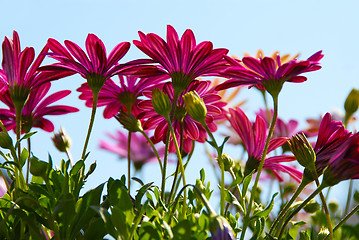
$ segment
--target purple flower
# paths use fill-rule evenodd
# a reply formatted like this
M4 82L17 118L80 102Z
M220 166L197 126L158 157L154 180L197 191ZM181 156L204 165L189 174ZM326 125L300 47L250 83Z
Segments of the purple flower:
M255 123L253 125L251 122L242 110L238 107L235 109L229 109L230 116L227 117L231 125L241 138L248 154L248 160L246 164L245 171L245 175L246 175L257 169L261 160L264 148L267 135L267 128L265 122L262 117L257 115ZM284 162L291 162L296 160L294 156L284 155L277 156L267 157L266 156L263 168L271 170L280 181L283 180L277 171L285 172L299 182L302 176L302 173L293 167L287 166L279 163ZM287 142L287 138L283 137L279 137L270 140L268 151L269 153L281 146Z
M136 170L140 170L144 164L151 162L157 162L156 156L151 147L144 136L140 133L132 133L131 138L131 147L130 145L131 158ZM128 150L128 134L121 131L117 131L116 134L107 134L111 139L116 142L112 143L102 140L100 142L100 148L107 150L116 154L121 158L127 158ZM156 150L159 152L160 157L164 155L164 146L162 146Z
M108 119L113 117L121 110L129 111L127 109L131 109L132 114L136 117L139 113L138 104L140 101L139 97L142 95L143 91L151 90L152 88L157 87L161 83L168 77L163 76L148 78L140 78L133 76L125 76L119 75L119 85L110 79L106 81L103 87L99 93L98 102L97 107L105 106L105 109L103 113L104 118ZM87 83L83 83L81 87L76 90L82 93L79 98L86 101L86 106L91 107L93 106L93 96L92 92Z
M62 105L49 105L65 97L71 93L70 89L57 92L45 98L46 95L50 89L52 83L48 82L39 86L30 93L28 99L25 104L22 110L22 131L26 133L30 131L32 127L42 128L44 131L51 132L54 130L54 126L52 122L45 118L46 115L61 115L73 112L79 111L79 109L70 106ZM0 100L7 105L10 109L0 109L0 118L3 122L5 126L8 130L16 130L16 116L14 104L11 100L10 92L9 89L0 94Z

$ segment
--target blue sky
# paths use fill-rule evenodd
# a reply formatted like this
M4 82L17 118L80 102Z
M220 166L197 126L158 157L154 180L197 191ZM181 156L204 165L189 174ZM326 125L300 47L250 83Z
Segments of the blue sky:
M305 0L299 1L241 1L237 0L211 1L198 0L166 1L159 0L135 1L110 0L96 1L92 0L68 1L3 1L0 17L0 39L12 35L13 29L19 33L22 47L33 46L38 54L50 36L61 42L67 39L73 41L83 48L87 33L93 33L103 40L109 52L117 43L137 39L139 30L146 33L153 32L165 38L167 24L173 25L180 35L188 28L192 29L198 42L209 40L213 42L215 48L228 48L231 55L242 57L245 51L253 55L260 48L268 55L277 50L284 54L288 53L293 54L300 53L300 59L305 59L319 50L323 50L324 56L321 62L323 68L316 72L306 74L308 81L300 84L285 84L279 99L279 115L285 119L297 119L304 128L306 118L318 116L334 108L342 109L345 98L352 88L359 88L359 28L359 3L355 1L314 1ZM70 104L81 109L79 113L63 116L51 117L57 129L62 125L73 138L72 152L75 158L80 156L90 116L90 109L84 107L84 102L79 100L76 89L85 81L77 75L53 83L53 91L69 89L74 92L60 103ZM88 182L85 188L91 188L107 180L111 176L117 179L126 172L126 161L118 161L116 156L98 149L98 139L106 139L105 132L116 131L120 127L114 119L104 120L100 109L95 122L95 128L90 141L90 162L97 161L98 168ZM39 131L33 138L33 152L39 157L45 159L49 153L55 160L65 156L56 152L51 143L50 134ZM191 162L188 180L193 182L199 175L199 169L205 166L210 180L214 176L206 158L201 157L203 148ZM259 93L254 89L241 91L240 97L249 100L244 109L251 116L263 105ZM159 178L153 178L159 171L158 166L151 165L142 171L145 181L155 181L159 185ZM132 44L130 51L122 61L135 59L145 56Z

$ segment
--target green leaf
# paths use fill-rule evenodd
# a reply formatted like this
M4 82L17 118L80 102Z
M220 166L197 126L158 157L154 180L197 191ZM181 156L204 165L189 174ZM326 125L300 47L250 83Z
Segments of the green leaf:
M246 196L247 191L250 183L252 179L253 173L254 175L254 169L250 174L245 177L243 182L242 195L245 196Z
M11 138L8 134L4 132L0 132L0 147L1 147L5 149L12 149L13 147L13 143Z
M31 157L33 158L30 158L30 173L34 176L36 176L45 177L47 168L49 164L43 161L42 161L35 157Z
M140 209L141 205L141 202L142 198L147 191L148 190L151 188L154 183L155 182L151 182L151 183L146 184L141 187L138 191L137 195L135 197L135 205L136 209Z
M180 222L175 226L172 229L174 237L175 240L187 240L191 238L191 229L192 223L188 220L184 220Z
M109 185L108 194L108 198L112 206L117 206L121 207L121 209L125 210L132 209L133 206L132 201L128 193L126 188L124 186L122 181L118 180L114 180L110 186Z
M101 207L95 206L91 206L91 208L97 212L101 218L105 226L107 233L111 235L114 239L121 239L118 233L114 227L113 222L112 224L111 216L107 210L107 209Z
M270 202L266 208L262 211L258 212L251 217L251 219L261 218L262 217L267 218L272 210L273 208L274 203L274 199L278 194L278 192L276 192L272 197L271 201Z
M29 152L28 151L26 148L23 148L23 149L20 156L20 161L21 167L23 167L25 163L29 156Z
M77 161L70 171L70 175L77 175L82 168L83 166L84 168L84 161L82 160L78 160L80 161Z
M235 195L227 189L225 189L226 195L225 194L225 199L227 202L232 204L236 206L240 209L241 212L245 212L244 211L243 207L237 199Z
M200 171L200 179L202 183L205 181L205 170L202 168Z
M136 177L132 177L131 179L137 182L142 186L144 185L143 181L140 179Z
M143 222L139 231L139 239L144 240L155 240L162 239L160 235L157 230L157 229L152 223L148 222Z
M357 190L355 190L355 192L353 196L354 200L358 203L359 203L359 191Z

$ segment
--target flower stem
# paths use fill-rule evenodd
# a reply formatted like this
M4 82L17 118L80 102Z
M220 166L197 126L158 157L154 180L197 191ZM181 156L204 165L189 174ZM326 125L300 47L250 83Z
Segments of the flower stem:
M344 213L345 216L348 213L351 201L353 188L353 179L350 179L349 184L348 194L347 198L346 205Z
M353 215L358 211L359 211L359 204L350 211L352 212L350 212L335 226L333 230L333 233L338 229ZM329 238L331 234L327 235L324 239L324 240L328 238L328 236Z
M177 156L180 169L182 176L183 182L183 186L186 186L185 173L184 167L183 165L182 158L180 150L176 137L171 121L168 117L167 119L168 127L169 127L172 137L173 140L175 145L176 151ZM185 220L186 216L186 202L187 196L186 191L184 191L183 204L183 217Z
M319 194L322 202L324 211L328 225L329 232L330 232L329 236L330 240L333 240L333 229L330 214L325 198L322 192L320 192ZM318 188L320 184L316 175L316 179L315 181Z
M132 134L129 130L128 132L128 136L127 151L127 157L128 173L128 193L130 194L131 175L131 138Z
M302 181L298 187L296 191L291 198L281 210L278 215L274 222L273 222L269 233L270 235L274 233L273 232L278 223L282 221L284 219L282 219L286 214L288 210L293 203L298 197L299 195L308 184L308 183L302 180Z
M30 161L31 145L31 141L29 137L27 140L28 147L28 151L29 155L27 159L27 165L26 180L27 185L29 182L30 165Z
M202 123L202 125L205 129L212 140L214 144L219 159L219 163L221 171L221 180L220 185L221 187L220 192L221 190L220 196L221 194L220 201L220 213L223 217L224 216L225 208L225 192L224 173L224 163L222 157L222 151L219 147L212 133L205 122Z
M287 218L282 226L279 234L278 239L281 239L282 236L286 227L289 222L294 216L296 214L303 208L305 207L307 203L323 190L323 189L328 186L324 184L321 184L311 195L296 208Z
M257 190L257 188L261 172L263 168L268 149L270 140L274 131L275 124L277 119L278 111L278 94L273 94L272 97L273 97L274 109L272 118L268 134L263 152L259 166L257 170L257 175L251 191L251 195L246 214L244 217L243 222L243 227L240 240L243 240L245 235L246 230L249 224L249 216L251 212L253 203Z
M99 91L93 91L93 103L91 117L90 121L86 138L83 149L82 156L82 160L85 160L86 152L90 137L93 126L96 113L98 97L99 93Z

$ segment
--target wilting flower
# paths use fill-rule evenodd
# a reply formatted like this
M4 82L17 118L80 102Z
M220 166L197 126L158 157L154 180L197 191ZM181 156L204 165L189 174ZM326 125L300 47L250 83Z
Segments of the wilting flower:
M324 171L323 182L331 186L335 185L341 181L349 179L359 179L359 133L355 133L357 134L352 135L342 144L337 149L329 160L327 169Z
M273 134L273 138L280 137L290 137L296 133L297 131L298 121L294 120L290 120L286 123L285 121L278 117L275 125ZM271 108L270 112L264 109L260 109L256 114L262 117L265 121L267 127L269 127L271 119L273 115L273 111Z
M278 94L281 89L284 82L304 82L307 78L299 75L308 72L318 70L320 69L319 62L323 56L320 50L307 59L301 61L294 59L283 64L279 55L275 58L271 57L261 57L258 59L251 57L244 57L241 63L237 60L234 59L229 61L232 66L223 71L222 75L230 79L216 87L216 90L221 90L233 87L246 85L251 87L256 86L260 89L266 89L271 94Z
M131 160L135 166L136 170L140 170L144 164L151 162L158 162L156 156L146 139L142 134L138 133L132 133L131 138L131 147L130 145ZM127 158L128 150L128 135L122 131L117 131L116 134L107 134L115 143L111 143L103 140L100 141L100 148L104 149L117 154L121 158ZM156 150L159 152L160 157L164 155L164 146L162 146Z
M44 131L51 132L54 130L54 126L52 122L45 118L43 118L47 115L61 115L73 112L79 111L79 109L70 106L62 105L56 105L48 106L51 104L65 97L71 93L70 89L57 92L45 98L51 86L51 82L47 82L42 84L31 92L22 110L22 131L26 133L30 131L32 127L42 128ZM11 100L10 91L8 90L1 94L0 95L0 100L7 105L10 109L0 109L0 118L3 122L6 128L9 130L13 129L15 132L16 126L16 118L15 109L14 105Z
M258 167L261 160L266 140L267 134L267 128L264 120L259 116L256 117L256 121L253 125L246 115L239 107L235 109L229 109L230 115L228 119L234 129L238 134L241 138L248 154L248 158L245 169L245 175L249 174L254 170L256 171ZM267 169L272 171L279 180L282 181L282 177L279 175L278 171L285 172L287 173L299 182L302 176L302 173L293 167L288 166L280 164L282 162L288 162L295 161L295 157L287 155L281 155L279 156L266 157L263 168ZM271 139L269 144L268 153L276 149L286 143L287 139L288 138L283 137Z
M171 77L175 93L178 95L187 88L192 81L199 76L218 75L227 65L226 61L223 60L223 56L227 54L228 50L223 48L217 49L213 49L213 44L209 41L202 42L197 45L193 32L189 29L187 29L180 40L176 31L172 26L168 25L167 28L167 42L157 35L153 33L145 34L139 31L140 41L134 39L133 43L143 52L151 58L151 60L137 60L138 63L147 63L151 64L155 63L159 64L159 69L162 73Z
M186 153L190 152L192 148L192 141L205 142L207 135L206 131L200 123L194 120L187 114L183 99L181 96L177 103L176 109L172 121L173 126L177 139L180 139L181 131L181 124L183 124L183 148ZM213 122L217 119L221 119L224 117L222 109L225 103L221 102L221 99L217 92L210 88L210 81L203 81L193 80L185 92L196 91L201 99L202 98L207 110L206 123L210 131L213 132L217 130L217 125ZM139 105L143 112L138 117L144 120L143 129L155 129L154 135L152 140L155 142L163 141L165 142L168 130L168 125L165 118L154 111L151 100L144 100ZM173 101L174 91L172 84L166 82L161 90L168 95L171 101ZM150 98L151 96L151 92L145 93L143 94ZM172 152L174 148L172 140L170 147Z
M35 50L31 47L26 47L22 52L21 49L19 37L15 30L13 33L13 40L6 36L2 46L3 58L2 65L3 69L0 69L0 90L5 91L9 89L10 98L14 105L19 107L19 109L23 107L31 91L44 83L69 75L66 73L56 73L52 71L44 72L39 71L38 69L49 49L47 45L46 45L35 60Z
M133 76L126 76L118 75L119 79L119 84L117 84L111 79L107 80L102 88L99 93L97 107L105 106L105 109L103 113L104 118L108 119L113 117L121 110L129 111L127 110L130 109L132 114L136 116L138 115L140 111L137 106L140 100L139 97L142 95L143 91L151 90L152 88L157 87L167 78L165 77L140 78ZM93 106L93 95L91 90L88 85L88 83L84 83L81 87L76 90L82 93L79 98L86 101L86 106L91 107Z

